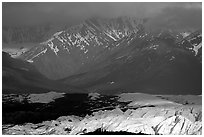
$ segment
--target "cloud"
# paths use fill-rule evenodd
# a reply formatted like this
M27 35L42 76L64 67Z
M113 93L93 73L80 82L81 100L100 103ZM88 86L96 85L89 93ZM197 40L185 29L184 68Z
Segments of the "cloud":
M148 23L148 26L155 29L167 29L169 28L179 30L190 30L201 29L202 27L202 9L199 7L192 7L191 5L187 5L184 7L177 6L175 7L168 7L162 10L163 11L153 17L152 18Z
M108 3L102 2L92 3L94 2L78 3L80 2L74 3L69 2L65 3L36 3L38 2L33 3L29 2L29 3L23 2L25 3L7 3L3 2L3 11L2 15L3 19L3 25L33 25L46 23L59 24L74 24L93 16L106 17L111 17L109 18L120 16L132 16L146 18L151 18L152 26L156 25L156 26L160 25L164 28L166 23L169 24L165 27L171 27L176 25L181 26L184 22L186 27L191 26L197 27L201 25L202 3L166 3L168 2L162 3L156 2L152 3L148 2L143 3L133 2L135 3L126 2Z

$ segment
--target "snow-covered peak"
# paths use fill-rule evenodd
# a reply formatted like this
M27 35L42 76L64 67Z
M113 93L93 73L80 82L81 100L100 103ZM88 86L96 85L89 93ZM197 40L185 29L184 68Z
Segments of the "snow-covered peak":
M84 60L88 60L96 56L95 54L105 49L111 50L111 46L114 48L114 43L124 38L125 37L129 37L133 33L137 33L139 30L141 26L141 21L133 19L122 17L124 18L110 19L105 20L93 18L86 20L79 24L64 30L61 30L53 34L52 37L44 42L40 43L40 45L33 48L28 52L24 54L22 58L31 63L32 63L45 56L53 56L53 58L56 58L65 57L69 58L71 53L73 53L72 51L76 52L80 56L78 57L83 57L83 62L80 62L81 65L85 64ZM116 45L115 45L116 48L118 46Z

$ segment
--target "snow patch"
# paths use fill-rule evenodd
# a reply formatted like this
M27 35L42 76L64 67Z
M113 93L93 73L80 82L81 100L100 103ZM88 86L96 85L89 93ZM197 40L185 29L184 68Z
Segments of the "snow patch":
M47 49L46 47L46 49L40 52L28 60L26 61L32 63L33 63L33 59L37 57L42 54L46 53Z
M98 93L89 93L88 96L91 100L95 100L99 98L100 96L100 94Z
M84 53L86 53L84 54L88 53L88 49L86 50L85 51Z
M112 36L110 35L112 34L108 34L108 33L104 31L105 34L115 41L117 41L117 39L116 39Z
M195 57L198 53L198 50L202 47L202 43L198 44L197 46L193 45L194 48L193 49L195 52Z
M64 31L58 31L60 32L56 32L53 36L58 36L59 35Z
M174 60L175 58L173 55L170 59L170 61Z
M126 56L120 56L115 59L119 59L124 57Z
M48 42L48 46L52 49L50 50L54 50L53 51L57 56L57 53L59 50L56 45L54 48L54 45L52 41L49 43Z
M159 48L159 45L158 45L154 45L149 48L152 49L156 50L158 46Z
M26 48L21 49L19 48L20 49L16 48L4 48L1 50L9 54L12 58L16 58L23 54L24 53L30 49Z
M184 32L182 33L181 34L183 38L184 38L190 35L190 33L188 32Z
M49 44L48 43L53 41L55 37L57 37L59 41L60 38L57 36L59 35L64 31L59 31L61 32L58 32L52 35L54 36L52 37L46 41L45 42L41 42L40 44L45 45ZM61 41L61 40L60 39L60 41Z
M53 92L54 91L46 93L40 94L30 94L27 98L28 102L31 103L47 103L54 102L55 100L55 99L64 97L64 94L66 93L61 93Z
M111 81L110 84L114 84L116 82Z
M120 94L119 97L120 97L118 101L121 102L127 102L131 101L131 103L127 105L130 106L146 106L153 105L157 106L166 105L181 105L181 104L171 101L163 99L160 98L149 94L139 93L122 93L124 94Z

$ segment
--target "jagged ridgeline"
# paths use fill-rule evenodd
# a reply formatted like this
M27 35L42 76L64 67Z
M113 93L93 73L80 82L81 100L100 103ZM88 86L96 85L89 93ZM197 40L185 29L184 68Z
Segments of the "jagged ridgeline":
M133 18L129 18L125 17L127 18L108 19L92 18L81 23L81 24L72 26L68 29L60 31L54 34L52 38L46 41L41 43L41 45L33 48L21 56L22 59L34 64L38 64L39 71L46 75L48 78L55 79L59 79L84 72L88 69L82 70L83 67L91 63L97 62L105 58L108 54L112 54L110 50L112 50L117 47L121 44L122 40L127 42L126 38L130 37L133 33L136 34L142 31L142 20L137 19ZM39 67L41 63L46 64L47 68L43 67ZM58 66L57 68L54 66ZM60 68L60 72L58 71Z

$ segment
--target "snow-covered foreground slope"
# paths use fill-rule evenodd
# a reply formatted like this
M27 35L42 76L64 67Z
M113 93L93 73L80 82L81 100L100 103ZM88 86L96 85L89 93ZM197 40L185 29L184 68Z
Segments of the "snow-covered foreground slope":
M8 128L4 130L4 134L70 134L74 135L79 134L84 134L89 132L93 132L98 129L101 129L105 131L123 131L135 133L155 134L174 135L202 134L201 106L180 106L178 107L171 107L167 108L161 107L154 107L156 108L147 107L134 110L135 109L129 109L123 113L119 108L109 111L101 111L91 114L93 115L88 115L84 118L73 116L64 116L57 119L58 120L47 121L37 124L32 124L30 123L22 125L16 125L12 127L8 127L4 126L3 127Z
M55 120L48 121L44 121L38 124L26 123L22 125L13 125L7 124L3 125L3 134L62 134L70 134L72 135L83 134L96 131L96 130L100 129L104 131L124 131L134 133L141 133L155 135L155 134L168 135L185 135L202 134L202 111L201 96L186 96L182 96L182 102L178 102L178 100L181 96L170 96L169 94L166 100L163 95L154 95L138 93L125 93L115 96L116 101L107 96L101 95L97 93L92 93L86 96L90 99L89 103L92 100L94 104L100 103L102 97L109 98L116 103L118 100L118 104L114 105L110 103L109 105L112 105L113 109L106 109L100 108L96 109L89 107L94 111L90 114L88 114L84 117L71 115L67 116L61 116ZM189 100L192 102L187 105L184 100ZM106 102L105 99L102 103Z

